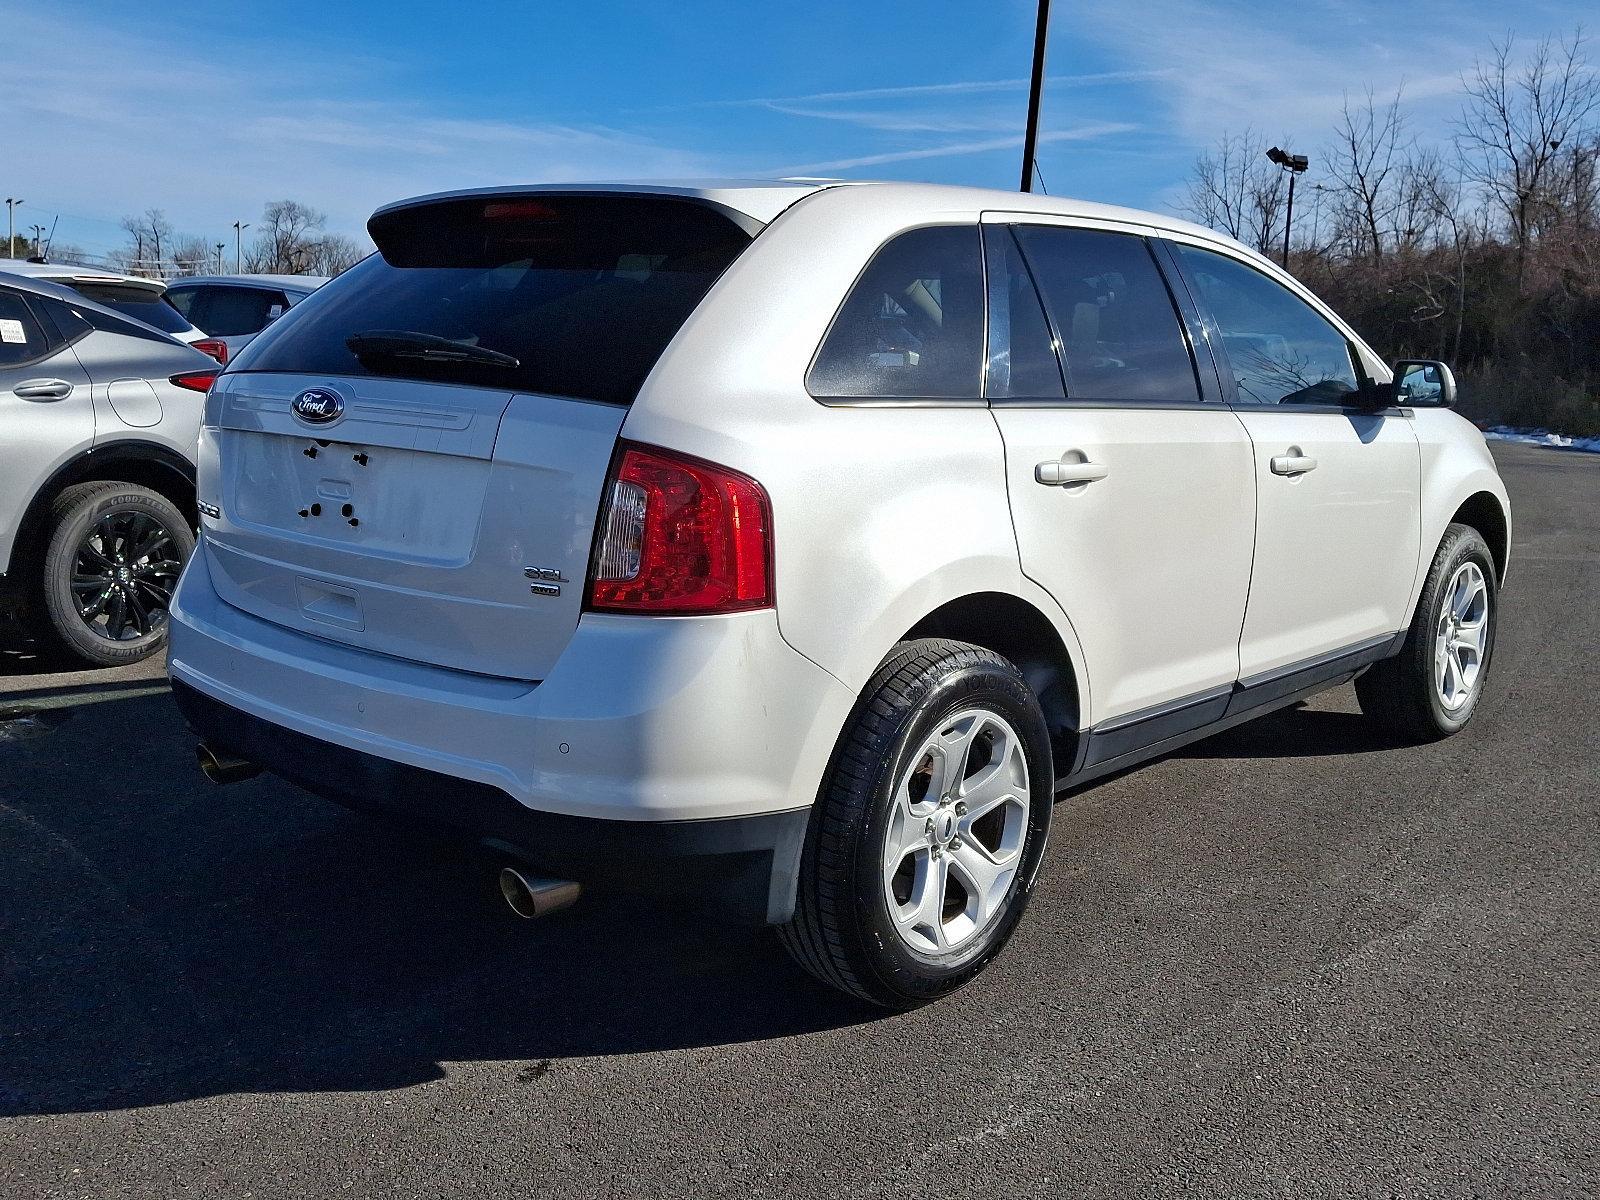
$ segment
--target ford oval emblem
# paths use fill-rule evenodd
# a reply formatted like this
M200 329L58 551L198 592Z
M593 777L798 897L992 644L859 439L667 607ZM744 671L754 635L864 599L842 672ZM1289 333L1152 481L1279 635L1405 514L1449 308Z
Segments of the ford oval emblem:
M292 402L291 409L295 416L310 424L323 425L339 419L344 414L345 402L340 394L328 388L312 388L299 393Z

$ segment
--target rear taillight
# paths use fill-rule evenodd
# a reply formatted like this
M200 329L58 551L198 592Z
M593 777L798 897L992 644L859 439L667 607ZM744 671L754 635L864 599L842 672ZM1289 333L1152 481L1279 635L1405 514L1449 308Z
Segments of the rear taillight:
M216 371L198 371L179 374L169 377L169 381L174 385L194 391L204 393L208 391L220 372Z
M754 479L725 468L651 447L627 446L615 462L597 529L588 602L591 609L677 615L721 613L767 607L773 603L771 510L766 492Z
M228 357L228 347L225 341L218 339L202 339L190 343L191 347L216 359L219 364L227 365Z

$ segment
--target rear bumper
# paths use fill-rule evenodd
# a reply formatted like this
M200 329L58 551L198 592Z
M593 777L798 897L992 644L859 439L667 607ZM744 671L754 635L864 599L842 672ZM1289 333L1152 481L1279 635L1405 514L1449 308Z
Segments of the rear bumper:
M783 642L772 611L705 618L639 618L586 614L549 676L539 684L475 675L375 654L279 627L226 605L211 586L203 541L181 581L171 612L170 676L187 716L204 737L314 792L360 807L399 811L512 844L543 870L587 882L628 880L654 886L668 860L766 855L767 920L785 920L805 819L854 697L841 683ZM709 863L718 880L751 868L748 860Z
M314 738L249 715L174 679L173 693L189 726L210 745L249 760L307 791L364 811L374 811L458 830L530 862L544 874L622 889L685 897L698 906L751 923L780 923L792 916L797 872L809 814L808 809L694 821L618 821L541 812L527 808L498 788L417 768Z

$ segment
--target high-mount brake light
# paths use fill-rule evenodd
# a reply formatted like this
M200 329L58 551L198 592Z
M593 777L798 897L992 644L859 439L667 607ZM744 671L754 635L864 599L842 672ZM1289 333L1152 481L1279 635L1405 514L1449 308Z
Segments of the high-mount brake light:
M766 492L756 480L730 469L654 447L627 445L615 460L597 530L588 600L589 608L605 611L681 615L725 613L768 607L773 603L771 508Z

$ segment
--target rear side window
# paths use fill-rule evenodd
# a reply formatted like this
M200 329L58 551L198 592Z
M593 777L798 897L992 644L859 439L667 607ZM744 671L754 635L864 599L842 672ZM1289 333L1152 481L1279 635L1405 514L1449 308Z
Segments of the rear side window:
M0 369L27 364L45 356L51 348L39 323L22 296L5 289L0 289Z
M1114 401L1198 402L1200 398L1196 374L1170 293L1144 239L1132 235L1062 227L1019 225L1014 230L1033 272L1058 337L1069 399Z
M131 285L63 281L88 299L170 334L185 332L192 328L190 322L159 295L151 290Z
M234 286L214 286L199 289L186 315L199 328L214 337L246 336L257 333L287 310L288 304L283 294L274 290Z
M1225 256L1183 244L1175 244L1186 271L1218 328L1242 404L1340 404L1357 386L1350 344L1343 334L1299 297L1257 270Z
M528 195L434 203L375 217L368 226L379 251L298 303L241 352L235 370L381 376L482 385L621 404L631 403L658 358L718 277L751 241L751 235L719 210L697 202L661 197Z
M857 281L836 316L807 377L811 394L821 398L979 398L982 351L983 291L979 233L975 226L921 228L903 233L880 248Z
M169 287L164 294L165 301L193 324L198 325L191 314L193 306L203 289L196 287Z

